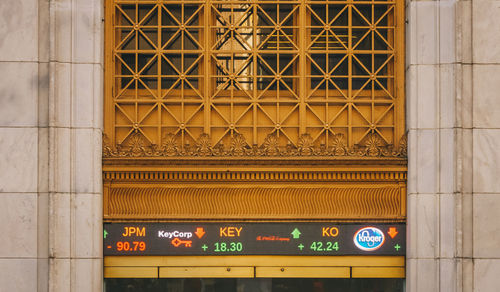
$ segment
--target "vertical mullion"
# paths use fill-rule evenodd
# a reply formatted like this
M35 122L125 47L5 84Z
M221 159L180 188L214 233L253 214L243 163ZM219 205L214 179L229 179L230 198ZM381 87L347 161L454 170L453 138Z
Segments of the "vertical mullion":
M211 111L211 96L210 98L211 92L210 65L211 56L210 53L210 37L211 33L210 26L210 19L211 5L210 0L206 0L204 6L203 28L204 46L204 79L202 83L203 84L204 96L204 133L211 135L211 129L210 125L211 121L210 117Z
M234 58L235 52L234 54L235 47L234 49L235 35L236 25L235 20L234 7L235 3L231 3L230 6L231 7L230 12L230 54L229 71L230 77L229 75L230 83L230 124L234 121L233 117L234 103L234 87L235 83L236 75L234 71Z
M299 90L299 134L306 134L306 97L307 93L306 86L306 52L305 52L307 43L306 41L307 37L306 18L306 5L305 0L300 1L299 14L299 19L298 23L299 29Z
M371 37L371 75L373 75L370 82L371 84L371 100L372 98L371 107L371 121L372 125L375 121L374 115L375 113L375 59L375 15L374 17L375 4L372 4L371 7L371 28L370 26L371 32L370 31ZM374 130L372 130L373 134Z
M257 134L258 136L257 129L257 98L258 94L257 73L258 66L257 64L258 60L257 53L258 55L257 30L257 10L258 12L257 5L259 4L253 3L253 20L251 24L253 35L253 46L252 50L253 56L252 55L253 61L253 96L252 101L253 121L252 126L253 128L252 145L258 144Z
M136 3L135 8L135 19L136 23L133 25L136 27L135 32L135 68L134 76L135 90L135 118L134 123L138 121L138 101L139 97L138 94L139 76L138 72L139 72L138 64L139 56L139 40L138 42L139 34L138 30L139 28L139 5L140 4Z
M389 34L389 27L394 25L394 31L395 37L393 43L394 53L393 51L394 57L393 62L395 69L393 74L394 78L392 79L395 84L395 97L394 124L394 133L395 137L393 139L396 144L399 138L405 133L405 120L404 116L405 104L405 88L404 84L405 74L404 54L405 48L405 36L404 34L405 22L404 18L405 8L404 2L400 1L396 1L393 8L392 25L387 25L388 29L388 36Z
M183 1L181 4L181 20L180 18L181 26L181 65L180 63L181 71L181 123L182 123L184 127L184 128L183 132L184 136L187 129L187 124L185 120L185 103L184 92L186 73L185 75L184 60L184 49L185 43L184 45L185 31L186 27L184 23L185 16L184 15L185 6Z
M161 84L162 76L162 70L161 66L162 60L162 54L161 50L162 44L162 6L157 4L158 11L157 36L157 56L158 60L157 69L157 104L158 112L157 110L158 124L158 141L157 139L158 144L161 144L162 132L161 104L162 88Z
M280 84L281 80L280 67L280 58L279 60L280 54L280 19L279 10L280 12L279 1L277 5L276 3L276 26L278 27L275 27L276 33L276 73L274 77L276 81L276 124L280 125L280 127L277 127L276 132L278 138L279 136L281 127L280 118L280 106L279 104L280 100L279 95L280 97Z
M347 6L348 4L348 63L348 104L349 102L348 109L348 146L351 147L353 146L352 127L352 82L353 78L352 77L352 57L353 53L352 46L352 7L353 3L352 0L349 0Z
M105 1L105 40L106 38L104 55L105 63L105 85L104 83L105 89L104 114L105 118L103 119L104 125L104 131L108 136L112 145L116 144L115 126L116 122L115 113L116 109L115 96L115 92L120 88L121 90L121 78L114 78L117 74L116 51L117 37L117 33L121 34L121 30L115 30L115 26L119 20L116 15L116 11L118 4L110 0Z
M325 41L326 47L325 45L326 50L325 59L325 72L328 76L330 75L329 56L329 47L330 49L329 42L330 40L328 36L329 34L330 27L329 16L329 7L328 2L325 6L325 23L328 29L325 28ZM328 101L329 95L329 80L325 80L325 123L329 123L329 114L328 116L329 109L329 105ZM329 127L326 127L325 132L325 145L328 146ZM331 37L332 41L334 38L333 34L332 33Z

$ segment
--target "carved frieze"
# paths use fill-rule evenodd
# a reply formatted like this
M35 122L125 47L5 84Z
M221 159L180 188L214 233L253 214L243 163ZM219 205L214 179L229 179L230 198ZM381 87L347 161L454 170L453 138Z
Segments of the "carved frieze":
M140 133L138 132L132 135L127 144L118 144L114 148L109 142L108 138L104 135L103 142L103 158L124 157L205 157L211 156L216 157L247 156L247 157L300 156L349 157L380 157L407 158L407 139L406 134L401 138L398 145L387 144L376 134L369 134L361 144L348 147L342 134L334 135L330 146L320 145L315 145L310 135L306 134L301 135L296 146L289 144L285 146L280 146L277 135L269 134L261 145L248 146L244 136L236 133L231 139L229 145L219 144L213 146L209 134L201 134L193 145L187 144L181 145L174 135L170 134L165 137L161 145L145 143Z

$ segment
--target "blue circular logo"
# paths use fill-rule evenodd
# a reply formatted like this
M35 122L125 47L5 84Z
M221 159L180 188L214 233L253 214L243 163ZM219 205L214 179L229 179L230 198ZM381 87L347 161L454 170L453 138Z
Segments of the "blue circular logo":
M358 230L355 234L353 239L355 246L364 251L373 251L379 249L383 245L385 241L385 237L383 232L379 229L374 227L365 227Z

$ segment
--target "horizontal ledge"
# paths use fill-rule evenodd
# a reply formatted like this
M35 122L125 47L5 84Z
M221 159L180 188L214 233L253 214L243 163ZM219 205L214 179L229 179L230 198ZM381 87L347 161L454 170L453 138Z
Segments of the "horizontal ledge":
M196 157L103 157L103 165L122 165L124 166L144 163L148 165L187 165L191 164L198 165L265 165L281 166L310 164L315 166L320 165L371 165L375 166L386 165L390 165L407 166L407 158L385 157L342 157L320 156L266 156L262 157L256 156L236 157L238 156L212 156L208 157L198 156Z
M104 267L184 267L188 266L201 267L225 267L238 266L283 267L398 267L405 268L405 256L105 256L104 261Z

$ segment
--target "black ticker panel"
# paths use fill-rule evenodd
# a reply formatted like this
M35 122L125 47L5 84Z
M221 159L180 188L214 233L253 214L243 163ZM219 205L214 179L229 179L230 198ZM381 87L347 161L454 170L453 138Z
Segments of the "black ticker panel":
M406 229L404 224L343 224L321 223L225 223L110 223L104 224L104 255L405 255L406 245Z

